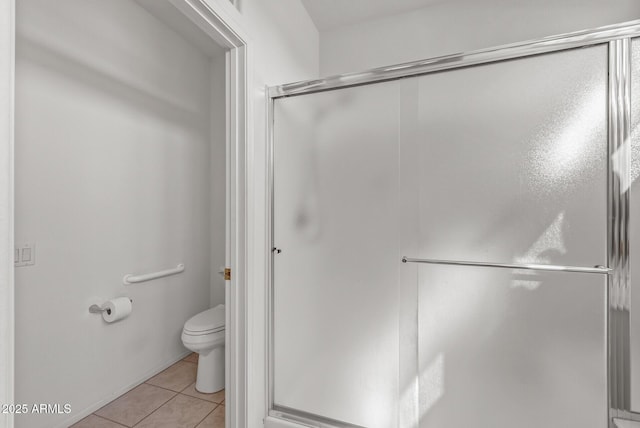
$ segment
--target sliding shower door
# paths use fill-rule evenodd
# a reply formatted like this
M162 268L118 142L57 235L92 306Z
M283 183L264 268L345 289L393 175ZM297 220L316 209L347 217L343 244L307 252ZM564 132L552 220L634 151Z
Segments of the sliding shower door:
M401 211L398 205L398 94L396 82L286 99L275 104L274 221L274 244L277 248L274 263L273 321L274 325L274 402L276 406L362 426L394 428L397 416L400 333L398 326L399 302L397 274L399 269L398 232Z
M319 426L442 428L604 428L607 424L607 277L605 268L585 273L500 268L496 264L569 266L590 268L608 265L608 45L596 46L526 57L389 81L273 100L273 267L271 289L270 392L272 415Z
M419 203L418 252L407 256L423 259L594 267L607 264L607 126L608 66L606 45L479 66L419 77L417 87L419 101L417 155L420 168L415 179ZM477 267L418 264L418 273L419 409L420 428L514 427L523 428L606 428L607 412L606 357L606 275Z

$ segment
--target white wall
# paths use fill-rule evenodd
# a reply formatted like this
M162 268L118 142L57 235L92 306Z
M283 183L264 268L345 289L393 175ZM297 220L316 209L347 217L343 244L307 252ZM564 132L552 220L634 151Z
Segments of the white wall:
M131 0L66 0L53 3L45 0L20 0L17 12L16 153L16 242L36 242L36 266L16 268L16 403L71 403L72 415L32 415L16 417L16 428L62 427L93 408L186 354L179 337L185 320L210 305L210 197L215 190L210 185L210 111L211 66L209 58ZM89 306L123 294L132 298L134 310L129 319L106 325L98 315L88 313ZM184 262L187 270L179 275L137 285L123 286L122 275L166 269Z
M475 0L461 0L444 2L412 12L334 29L321 34L320 72L322 76L344 73L479 49L622 22L640 18L640 3L636 0L618 0L614 2L603 0L551 0L529 1L497 0L490 2L479 2Z

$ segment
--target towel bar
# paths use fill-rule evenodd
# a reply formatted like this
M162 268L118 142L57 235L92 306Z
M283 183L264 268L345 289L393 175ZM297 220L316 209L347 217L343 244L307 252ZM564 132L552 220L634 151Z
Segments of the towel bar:
M609 274L613 269L602 266L586 267L553 265L535 264L513 264L486 262L464 261L445 260L433 259L422 259L402 257L402 263L419 263L445 265L469 266L482 267L490 267L512 269L537 270L540 271L567 272L586 273Z

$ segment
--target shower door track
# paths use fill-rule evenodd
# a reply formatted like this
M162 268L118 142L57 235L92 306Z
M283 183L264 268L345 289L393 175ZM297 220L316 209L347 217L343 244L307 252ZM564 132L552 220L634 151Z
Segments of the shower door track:
M633 38L640 35L640 19L628 22L601 27L595 29L575 32L468 52L431 58L423 60L376 68L361 72L348 73L310 80L269 87L268 94L271 99L307 94L393 80L408 77L413 77L440 71L455 69L548 53L607 43L612 41Z
M640 19L629 22L470 52L439 57L352 73L270 87L267 88L268 176L268 222L270 226L267 252L269 259L267 277L268 281L266 305L267 345L267 402L268 416L264 423L267 428L294 427L301 423L308 426L323 427L354 427L350 424L331 420L294 409L280 407L274 401L274 287L273 266L275 254L270 250L276 247L273 240L274 216L274 103L277 98L296 96L371 84L451 70L597 45L608 45L609 77L608 119L607 230L607 266L581 267L537 265L510 265L503 263L490 263L403 258L402 262L434 263L521 269L537 269L607 275L606 298L606 361L608 409L608 427L615 428L614 418L640 421L640 413L631 412L630 389L630 328L629 324L630 302L629 263L629 205L628 178L630 171L630 150L621 150L629 141L631 132L630 79L631 38L640 37ZM612 160L615 153L615 169Z

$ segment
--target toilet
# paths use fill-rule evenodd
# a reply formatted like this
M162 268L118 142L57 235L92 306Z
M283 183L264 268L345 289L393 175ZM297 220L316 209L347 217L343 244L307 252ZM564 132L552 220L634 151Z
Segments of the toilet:
M182 335L182 342L186 348L199 354L196 384L196 390L203 393L212 393L222 390L225 385L225 306L221 304L213 308L204 311L192 317L185 323Z

